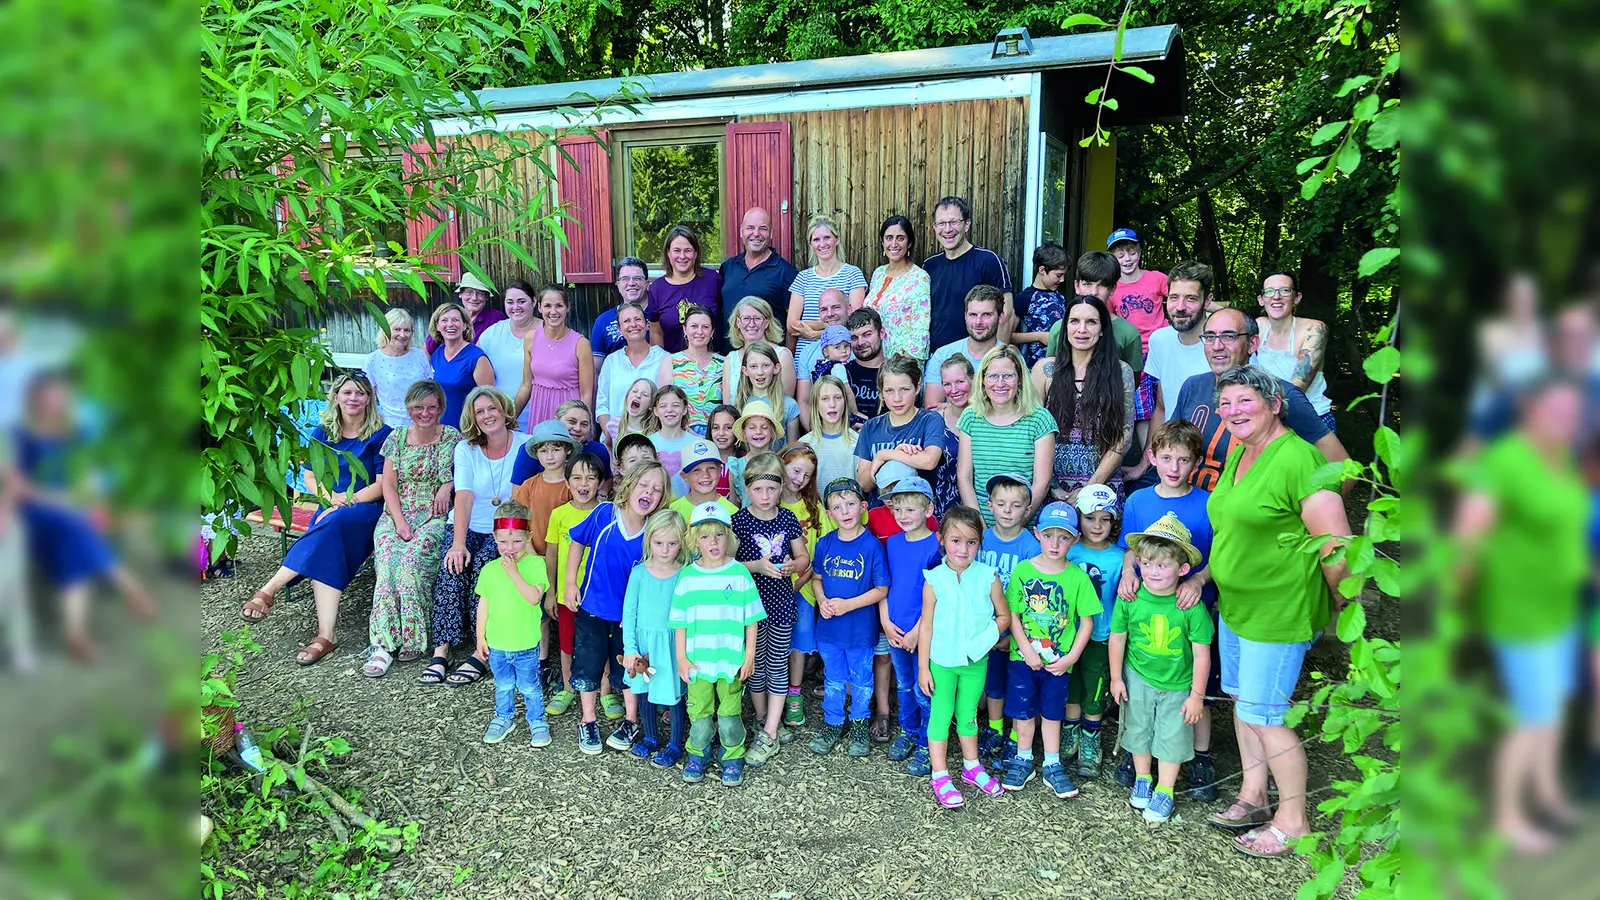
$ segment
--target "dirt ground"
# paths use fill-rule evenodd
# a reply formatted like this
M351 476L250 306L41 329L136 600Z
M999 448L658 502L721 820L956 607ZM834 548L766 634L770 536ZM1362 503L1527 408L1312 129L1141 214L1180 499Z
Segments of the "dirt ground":
M419 821L421 838L384 876L396 897L483 898L537 896L632 898L810 898L1031 896L1101 898L1289 898L1312 871L1303 862L1252 860L1232 851L1229 835L1205 825L1204 817L1220 805L1180 800L1176 817L1164 826L1150 827L1126 804L1126 792L1110 779L1111 765L1073 801L1056 800L1035 779L1025 791L996 798L969 795L966 809L945 812L934 805L924 780L905 776L877 744L868 759L813 755L806 746L819 715L808 698L808 724L797 741L734 790L712 780L696 786L614 751L586 758L576 751L576 709L551 721L556 743L542 750L529 748L524 724L499 746L479 743L494 706L489 680L465 688L421 686L415 682L423 663L398 664L381 680L362 676L371 573L352 584L338 622L339 649L315 667L298 667L291 656L314 633L309 590L302 588L254 631L264 649L241 675L242 718L266 723L285 722L299 702L314 734L345 737L354 748L336 786L359 788L370 811L393 822ZM278 563L277 541L257 536L243 547L236 577L206 582L202 588L203 635L207 648L240 623L237 609ZM276 847L225 860L250 870L269 890L295 876L295 866L273 864ZM1221 716L1214 745L1224 803L1240 770L1231 732ZM1310 747L1313 791L1348 772L1335 748L1315 742ZM1318 645L1310 667L1330 665L1335 646ZM1111 760L1116 732L1108 727L1104 745Z

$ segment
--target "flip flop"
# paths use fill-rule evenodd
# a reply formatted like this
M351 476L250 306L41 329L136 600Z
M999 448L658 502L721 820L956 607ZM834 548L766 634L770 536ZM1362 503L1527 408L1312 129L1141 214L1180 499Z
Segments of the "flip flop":
M1252 806L1237 797L1226 810L1210 815L1206 822L1215 827L1227 830L1251 829L1270 823L1272 816L1270 809ZM1232 811L1236 806L1248 810L1245 816L1229 816L1228 812Z
M391 654L383 648L373 648L367 660L362 669L363 674L369 677L376 678L386 674L394 660Z
M437 686L445 684L449 667L449 659L443 656L433 656L428 665L418 679L418 683L427 686Z
M318 636L298 651L295 657L296 663L302 666L312 665L320 661L337 648L337 644L331 640Z
M446 683L452 686L464 686L474 683L490 673L486 664L475 656L470 656L447 677Z
M1294 855L1293 845L1299 840L1290 836L1273 825L1267 824L1239 835L1234 839L1234 848L1242 854L1256 858L1267 859L1283 859ZM1259 845L1265 836L1270 836L1279 845L1274 849L1261 849Z
M241 609L240 617L249 622L258 622L264 619L272 610L275 604L275 596L257 590Z

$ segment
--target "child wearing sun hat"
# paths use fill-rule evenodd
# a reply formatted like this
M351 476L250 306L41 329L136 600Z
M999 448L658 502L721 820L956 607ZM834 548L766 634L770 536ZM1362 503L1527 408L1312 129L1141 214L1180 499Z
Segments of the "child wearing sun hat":
M783 443L783 424L770 403L763 399L748 400L734 426L734 434L746 449L745 455L727 460L727 470L738 508L749 505L749 498L745 491L743 475L747 460L765 451L775 452Z

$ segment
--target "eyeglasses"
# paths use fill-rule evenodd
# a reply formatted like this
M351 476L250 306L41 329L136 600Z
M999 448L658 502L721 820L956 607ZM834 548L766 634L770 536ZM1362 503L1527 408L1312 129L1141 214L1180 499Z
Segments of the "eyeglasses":
M936 221L935 228L940 229L952 228L956 227L963 222L968 221L965 219L958 219L954 220Z
M619 275L618 282L626 282L630 283L635 282L643 282L647 280L647 276L641 275L629 276L625 275L620 277Z
M989 383L1004 384L1017 382L1019 378L1018 374L1013 372L1000 373L994 372L989 372L984 375L984 382Z
M1285 287L1280 288L1267 288L1262 291L1262 296L1267 297L1281 296L1284 297L1292 297L1296 292L1295 288Z
M1202 333L1200 337L1202 342L1208 344L1233 345L1237 343L1244 335L1238 332L1229 331L1221 332L1212 332L1208 331Z

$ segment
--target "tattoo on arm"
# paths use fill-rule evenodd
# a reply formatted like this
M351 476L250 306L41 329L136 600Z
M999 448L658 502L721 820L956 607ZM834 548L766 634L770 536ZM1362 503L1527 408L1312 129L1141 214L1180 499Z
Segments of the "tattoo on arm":
M1292 382L1303 390L1307 390L1323 363L1326 345L1326 326L1319 323L1308 328L1302 345L1298 348Z

